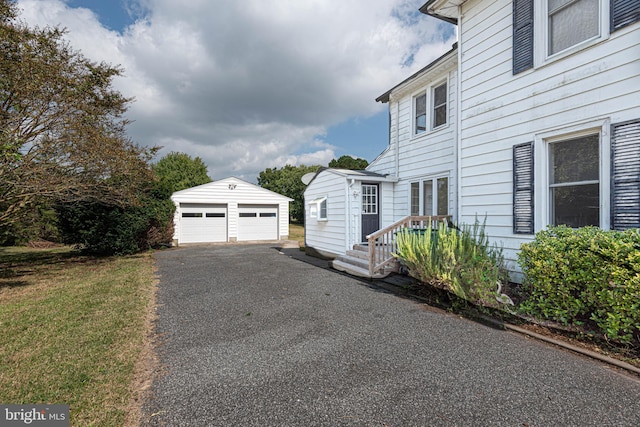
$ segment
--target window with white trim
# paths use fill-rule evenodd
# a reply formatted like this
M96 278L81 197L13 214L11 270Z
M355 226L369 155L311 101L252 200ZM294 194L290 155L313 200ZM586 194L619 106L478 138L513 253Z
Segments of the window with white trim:
M421 215L425 216L440 215L449 215L449 189L447 177L439 177L421 181L411 182L411 192L410 209L411 215L416 216Z
M440 85L435 87L432 92L433 96L432 107L433 116L432 121L432 128L434 129L439 127L447 123L447 83L446 81Z
M566 225L573 228L600 225L600 134L592 134L561 141L549 143L548 149L549 171L549 217L551 225Z
M512 29L513 50L512 57L514 75L557 59L605 39L609 34L640 21L640 2L636 0L513 0L512 5L513 24Z
M441 81L413 97L413 135L419 135L425 132L436 129L447 124L448 118L447 106L448 101L447 80Z
M547 224L563 224L573 227L595 225L605 229L623 230L640 227L640 136L640 118L632 120L610 124L607 120L589 123L568 129L563 135L556 132L537 135L534 142L516 144L513 148L513 177L514 183L513 204L513 234L531 234L545 228Z
M548 0L546 13L548 18L547 25L548 55L553 55L592 38L599 36L600 32L600 0Z
M327 196L317 198L308 203L309 209L309 214L310 218L315 218L320 221L324 221L328 219L327 215L328 211L327 206Z

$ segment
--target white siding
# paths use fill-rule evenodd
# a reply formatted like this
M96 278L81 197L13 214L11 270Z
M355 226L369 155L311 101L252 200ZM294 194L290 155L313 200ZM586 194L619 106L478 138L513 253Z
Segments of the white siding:
M411 182L436 177L445 176L449 177L449 211L455 217L457 213L457 161L456 129L457 117L456 109L457 101L457 81L456 60L450 60L446 67L437 69L417 77L420 84L401 89L396 93L391 93L389 109L391 117L390 128L390 146L367 169L373 172L395 175L399 180L393 187L393 196L390 195L391 186L385 188L383 199L385 205L382 223L383 227L410 215L410 198L409 191ZM414 95L425 91L444 79L448 79L448 112L447 123L444 127L413 136L413 99ZM399 148L396 161L396 147ZM392 199L392 206L388 206Z
M640 117L640 29L637 23L611 34L608 38L565 57L516 75L512 76L512 2L504 0L486 1L472 0L464 3L459 28L462 63L460 67L461 103L461 163L460 189L461 193L460 220L469 223L487 216L487 233L505 247L507 257L513 262L521 243L531 240L532 236L514 235L512 231L512 147L516 144L539 140L541 134L573 128L589 122L616 123ZM537 200L536 209L546 209L544 200ZM545 228L536 218L536 229ZM536 181L540 179L541 169L537 169ZM601 190L609 192L605 185Z
M345 254L347 243L347 227L352 218L348 215L346 198L347 190L347 183L345 177L334 173L329 169L320 172L308 186L304 193L305 203L305 246L330 254L336 255ZM327 196L327 220L319 220L310 216L309 202Z
M180 245L180 222L181 216L180 207L181 203L200 204L222 204L227 205L227 225L228 241L236 241L238 237L238 204L277 205L279 218L278 225L278 235L280 239L287 239L289 231L289 198L236 178L231 177L174 193L171 198L176 205L176 212L174 218L175 227L174 238Z

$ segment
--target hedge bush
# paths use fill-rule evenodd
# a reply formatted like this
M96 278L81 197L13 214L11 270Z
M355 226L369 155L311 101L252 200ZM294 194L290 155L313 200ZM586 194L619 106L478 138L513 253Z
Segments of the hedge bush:
M630 343L640 338L640 234L639 230L615 231L605 231L593 226L575 229L564 226L551 227L536 234L534 242L522 244L518 259L525 275L525 283L530 297L519 306L523 312L538 317L554 320L566 325L581 325L592 320L607 338L622 343Z
M501 249L491 245L484 231L484 225L477 222L472 226L464 225L461 229L453 228L441 222L435 230L420 233L410 230L405 230L398 234L396 256L409 270L409 274L422 282L437 288L448 290L459 297L474 303L489 306L497 306L496 296L497 284L507 281L507 274Z

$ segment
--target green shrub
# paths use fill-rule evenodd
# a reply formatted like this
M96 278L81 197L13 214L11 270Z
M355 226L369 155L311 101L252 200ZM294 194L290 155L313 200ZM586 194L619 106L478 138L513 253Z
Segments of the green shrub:
M555 320L567 325L580 325L590 320L594 322L609 339L627 344L640 336L640 234L639 230L617 231L604 231L596 227L573 229L561 225L538 232L534 241L522 245L518 259L525 275L525 283L529 291L529 297L520 307L524 312L539 317Z
M396 257L408 267L411 275L422 282L438 288L445 289L466 300L484 305L493 306L497 305L495 300L497 284L508 280L501 249L490 245L488 238L484 231L485 226L477 221L473 226L464 226L460 229L452 228L440 222L434 230L420 233L411 230L403 230L397 237L397 250Z
M78 245L85 253L104 256L132 254L171 243L173 236L173 214L175 210L175 204L169 199L170 191L160 182L141 194L136 205L120 206L115 206L94 202L67 204L58 206L58 225L64 239L65 243Z

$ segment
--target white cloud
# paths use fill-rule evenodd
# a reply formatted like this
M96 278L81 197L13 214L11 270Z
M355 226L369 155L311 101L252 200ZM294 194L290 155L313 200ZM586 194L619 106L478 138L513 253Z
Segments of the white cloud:
M19 0L24 19L30 24L63 26L69 29L68 39L90 59L122 65L126 75L114 84L124 95L136 97L128 115L134 122L129 129L133 139L141 144L165 146L163 152L180 151L203 158L213 179L236 174L252 181L265 168L296 164L326 163L334 157L334 148L319 140L330 126L354 117L366 117L386 107L374 102L376 97L450 48L452 32L443 40L443 25L416 12L423 0L316 0L310 1L270 0L190 0L186 2L174 0L132 0L131 9L147 11L144 17L119 33L104 28L93 13L86 9L70 8L61 0Z

